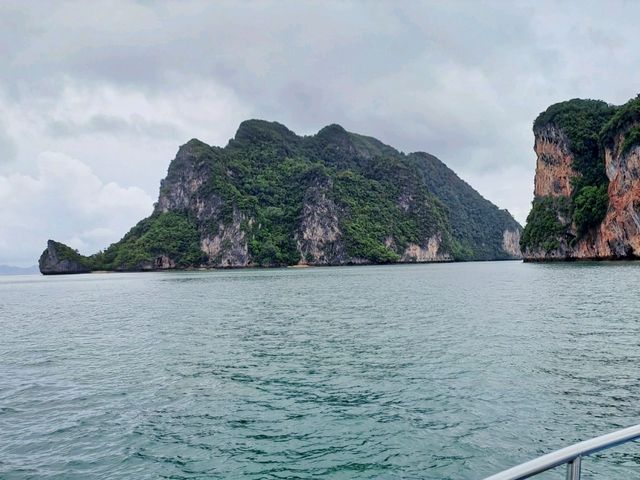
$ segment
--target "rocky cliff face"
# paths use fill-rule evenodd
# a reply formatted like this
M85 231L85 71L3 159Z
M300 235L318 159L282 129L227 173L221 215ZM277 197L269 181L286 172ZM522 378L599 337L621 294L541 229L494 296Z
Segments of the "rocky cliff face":
M304 194L301 216L299 227L294 235L297 250L300 254L300 265L339 265L347 262L349 258L340 226L340 209L332 198L332 182L327 179L323 180L309 187ZM354 263L361 263L361 259L350 259Z
M39 260L39 268L41 273L45 275L56 274L64 274L87 273L91 271L91 267L86 263L84 258L75 251L65 245L50 239L47 244L47 249L44 251Z
M224 267L245 267L251 265L246 234L242 224L248 221L249 226L253 221L233 205L230 216L225 213L225 202L220 194L206 187L211 173L205 157L210 156L217 158L218 152L202 142L194 139L181 147L169 168L168 176L161 182L159 198L155 208L155 215L171 212L186 212L195 219L200 231L200 248L205 255L209 266Z
M407 245L401 257L402 262L409 263L438 262L454 261L454 259L452 254L442 250L441 246L442 240L441 235L437 234L429 238L421 244L411 243Z
M640 257L640 145L635 145L625 150L624 145L630 132L638 128L639 123L634 123L623 132L615 136L613 144L605 149L605 163L607 175L609 179L608 195L609 203L606 215L594 238L594 251L597 256L619 258Z
M576 147L577 140L569 140L566 131L576 125L583 129L584 112L571 111L569 116L561 121L552 122L534 129L537 160L533 206L523 237L522 248L525 261L588 259L626 259L640 256L640 143L635 132L640 131L640 100L636 99L621 107L610 107L610 113L592 125L598 146L589 166ZM604 180L586 182L584 177L598 178L591 174L595 168L603 168ZM574 123L567 123L571 115L575 116Z
M521 233L519 229L505 229L503 232L503 238L502 245L503 251L512 256L513 258L518 259L522 258L520 246Z
M91 257L83 257L92 268L118 271L202 267L227 268L259 266L363 264L397 262L430 262L519 258L518 240L521 228L508 212L499 209L483 198L435 157L422 153L405 155L373 138L350 133L337 125L329 125L313 136L300 137L281 124L253 120L242 123L235 136L225 148L212 147L194 139L181 147L161 184L159 197L152 215L138 224L119 242Z
M570 149L570 141L562 130L552 125L546 125L536 131L534 149L537 157L534 193L535 197L552 196L560 196L569 197L572 193L571 179L576 176L573 166L574 158Z

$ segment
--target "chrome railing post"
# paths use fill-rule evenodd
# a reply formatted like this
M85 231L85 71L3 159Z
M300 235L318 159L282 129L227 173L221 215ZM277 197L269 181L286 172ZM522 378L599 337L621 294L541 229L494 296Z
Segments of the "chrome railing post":
M567 463L567 467L566 480L580 480L581 472L581 457L579 456Z

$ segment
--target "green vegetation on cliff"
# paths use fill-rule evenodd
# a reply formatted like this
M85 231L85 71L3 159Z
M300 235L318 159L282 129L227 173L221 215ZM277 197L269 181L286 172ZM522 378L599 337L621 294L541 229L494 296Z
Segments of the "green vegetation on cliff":
M541 197L533 201L532 208L527 218L527 222L521 238L521 247L534 250L539 249L543 251L548 252L559 247L561 238L567 235L567 227L558 218L568 214L568 199L561 197Z
M62 243L50 240L50 243L55 250L58 261L68 261L79 265L86 268L92 268L92 263L89 258L82 255L76 250ZM46 249L41 256L39 262L42 263L47 253Z
M209 167L212 172L209 188L226 201L224 210L230 214L236 208L254 221L247 228L250 237L249 252L258 265L288 265L297 263L300 259L294 235L301 213L305 192L315 185L332 185L327 193L341 209L340 224L349 256L377 263L391 262L400 260L399 252L409 243L418 243L439 231L444 232L443 248L449 249L450 232L443 206L417 178L415 166L406 156L372 138L351 134L338 125L325 126L315 137L298 137L281 124L248 120L241 125L236 136L222 154L213 159ZM411 211L404 211L397 202L405 189L413 198ZM392 249L384 241L393 237L395 245Z
M552 125L560 129L569 139L571 151L574 159L573 168L579 174L573 181L575 190L579 190L584 186L599 186L608 183L605 170L603 153L600 144L600 134L605 124L614 115L615 107L598 100L590 100L574 99L569 101L555 104L539 115L534 124L534 131L539 130L545 126Z
M610 147L613 145L616 135L624 134L628 128L640 121L640 94L636 98L632 99L623 105L615 109L615 112L603 127L600 133L600 140L603 145ZM629 140L629 135L627 133L624 144ZM628 149L634 144L627 144L626 147ZM637 138L637 134L633 137ZM623 151L625 148L623 144Z
M591 229L599 226L606 214L609 201L607 191L607 184L598 186L592 185L585 186L580 189L577 195L573 196L571 208L572 217L578 236L581 237Z
M59 242L50 241L58 261L67 260L83 268L90 270L136 271L153 269L157 266L155 262L163 256L171 259L177 268L183 268L200 265L205 258L199 244L199 235L196 222L185 213L177 212L156 212L136 225L118 242L111 245L105 250L90 256L83 256L77 251ZM40 260L40 265L44 264L49 254L45 249Z
M343 224L349 254L355 257L367 259L377 263L395 262L400 259L398 248L404 249L409 243L417 244L439 232L443 232L443 251L450 251L450 232L442 204L434 198L411 176L411 172L403 162L398 159L390 162L379 160L372 165L370 178L349 170L341 172L335 177L334 190L339 203L348 213L345 217ZM410 189L416 201L405 211L397 200L403 193L402 188ZM395 181L392 171L404 177L405 183ZM395 245L386 245L385 240L393 237Z
M640 125L637 125L631 128L630 128L626 135L623 143L621 149L621 154L625 155L631 151L631 149L639 145L640 145Z
M200 249L199 242L199 235L195 221L185 214L177 212L167 212L165 213L156 213L141 221L135 226L118 242L112 245L104 251L89 257L93 268L97 270L139 270L152 267L156 258L163 255L172 259L178 268L199 265L203 260L203 253Z
M234 177L229 181L238 193L240 201L235 203L238 209L254 220L253 224L247 228L250 237L249 248L250 253L258 265L289 265L298 263L300 259L295 240L290 233L294 231L301 212L305 187L321 167L299 158L289 158L279 163L276 151L270 150L261 155L256 151L249 155L238 158L239 162L230 162L229 167ZM261 159L254 163L250 158ZM240 181L234 182L236 178Z

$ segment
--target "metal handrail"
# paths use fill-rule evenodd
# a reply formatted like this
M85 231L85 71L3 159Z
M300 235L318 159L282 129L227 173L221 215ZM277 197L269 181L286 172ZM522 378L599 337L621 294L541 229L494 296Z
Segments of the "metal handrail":
M640 424L634 426L626 428L607 434L574 444L539 457L506 470L488 477L484 480L523 480L567 463L567 480L580 480L581 458L600 451L640 438Z

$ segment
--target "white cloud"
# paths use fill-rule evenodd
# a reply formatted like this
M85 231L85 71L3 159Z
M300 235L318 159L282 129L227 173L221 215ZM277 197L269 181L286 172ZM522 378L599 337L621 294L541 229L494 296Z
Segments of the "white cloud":
M20 93L16 99L0 91L0 124L3 120L12 139L20 139L16 158L10 163L0 162L0 173L14 171L35 172L34 160L42 151L60 151L82 160L101 178L139 186L151 194L157 192L159 182L180 145L195 137L212 144L225 144L233 135L238 124L251 114L228 88L193 78L182 78L180 86L161 93L136 89L125 85L110 85L104 82L83 82L67 76L58 77L52 92L43 91L41 84L23 83L18 89Z
M135 223L152 212L153 199L139 187L124 187L112 182L104 184L85 163L60 153L47 152L38 156L36 175L14 174L0 176L0 223L3 227L0 231L0 263L28 265L36 262L38 253L45 248L47 239L52 238L65 242L87 254L91 254L117 240Z

